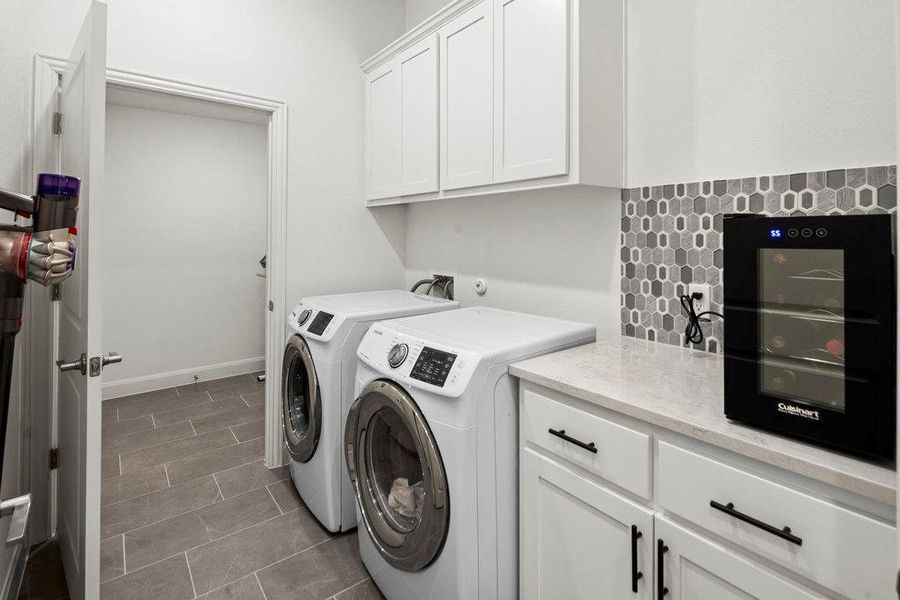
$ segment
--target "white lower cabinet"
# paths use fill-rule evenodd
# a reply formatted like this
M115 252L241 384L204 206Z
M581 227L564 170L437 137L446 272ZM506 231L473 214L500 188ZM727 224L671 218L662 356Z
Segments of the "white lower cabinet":
M521 599L566 600L617 598L652 599L652 577L653 512L622 497L531 450L526 449L521 452L520 505L521 532L520 543Z
M753 561L747 559L712 541L694 533L674 523L665 517L657 516L655 520L656 542L656 600L743 600L747 599L774 600L809 600L825 598L793 584Z
M537 600L582 599L729 600L733 599L804 600L819 598L886 600L894 598L895 527L882 516L888 512L866 500L827 489L812 493L803 479L791 480L775 468L688 441L674 441L667 432L608 411L595 411L580 401L524 381L520 388L519 409L520 455L520 598Z

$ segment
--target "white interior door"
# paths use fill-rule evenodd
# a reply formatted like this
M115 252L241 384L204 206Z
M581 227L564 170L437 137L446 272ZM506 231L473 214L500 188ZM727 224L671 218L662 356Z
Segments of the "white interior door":
M104 2L93 1L62 75L60 103L63 126L61 145L61 172L82 178L78 226L78 256L74 275L62 283L58 335L59 359L65 361L101 356L100 283L100 225L104 170L107 6ZM101 452L101 375L93 376L89 367L84 375L78 370L59 372L58 391L58 535L71 598L99 598L99 563Z

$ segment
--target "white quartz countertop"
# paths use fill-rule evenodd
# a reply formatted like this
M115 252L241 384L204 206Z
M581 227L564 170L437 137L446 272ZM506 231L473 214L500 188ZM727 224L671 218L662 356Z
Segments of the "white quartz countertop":
M626 337L619 337L515 363L509 371L516 377L722 448L890 505L894 505L896 476L893 465L869 462L727 420L724 415L723 376L723 359L720 355Z

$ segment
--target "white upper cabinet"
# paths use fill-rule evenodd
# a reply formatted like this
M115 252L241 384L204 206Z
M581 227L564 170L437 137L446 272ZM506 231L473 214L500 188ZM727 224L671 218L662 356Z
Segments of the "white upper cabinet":
M494 165L493 146L494 109L493 100L493 8L489 2L484 1L441 28L439 32L441 63L441 187L446 190L493 184L493 169Z
M625 187L625 0L456 0L364 63L367 85L366 197L371 204L396 203L575 185Z
M397 62L400 84L400 195L419 194L438 191L438 49L436 36L430 36L399 55Z
M495 182L505 182L561 175L568 173L569 23L568 17L569 5L568 0L494 0L495 4L495 118L494 129L494 146Z
M367 197L373 199L397 196L400 192L400 81L395 62L391 62L368 74L366 81L366 132L367 136L366 163Z

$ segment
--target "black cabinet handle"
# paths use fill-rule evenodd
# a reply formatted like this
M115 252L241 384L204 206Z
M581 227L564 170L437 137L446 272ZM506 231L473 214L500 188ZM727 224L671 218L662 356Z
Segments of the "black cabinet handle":
M664 585L664 555L669 549L662 539L657 539L657 566L658 570L657 577L657 600L661 600L669 593L669 589Z
M631 559L632 567L631 571L632 591L637 594L638 590L638 581L642 578L643 574L638 568L637 562L638 560L638 540L644 535L638 529L636 525L631 525Z
M730 502L724 505L712 499L709 504L713 508L774 535L797 545L802 545L803 539L791 533L791 528L786 526L780 529L736 510L733 503Z
M550 434L560 438L568 442L578 446L588 451L596 454L598 451L594 442L587 443L567 435L564 429L558 430L554 430L552 427L547 430Z

